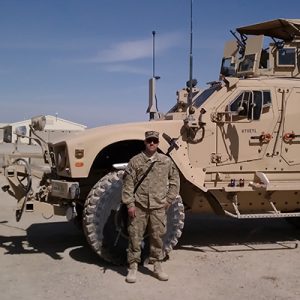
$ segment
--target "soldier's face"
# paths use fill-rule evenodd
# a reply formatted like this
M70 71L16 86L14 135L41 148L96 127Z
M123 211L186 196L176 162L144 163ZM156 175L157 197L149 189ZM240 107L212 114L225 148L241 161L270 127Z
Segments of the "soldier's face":
M152 154L156 152L159 144L159 140L156 138L147 138L145 141L146 151L147 153Z

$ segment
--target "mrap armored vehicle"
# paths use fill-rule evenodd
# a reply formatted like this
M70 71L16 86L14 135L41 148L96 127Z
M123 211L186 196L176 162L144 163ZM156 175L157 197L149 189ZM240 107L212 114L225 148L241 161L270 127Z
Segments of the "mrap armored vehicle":
M234 39L225 44L220 73L215 81L210 81L207 89L201 90L196 87L194 80L190 81L187 87L177 92L177 103L165 114L159 114L151 101L148 111L152 117L150 121L144 122L105 126L86 130L55 143L47 144L37 138L42 127L43 119L33 118L32 130L43 150L43 155L49 167L40 177L38 184L34 185L31 175L31 166L25 158L8 157L4 174L10 183L3 188L18 200L16 215L18 221L26 210L38 210L47 216L64 214L81 224L89 245L104 259L114 262L126 254L126 211L122 211L121 196L123 170L132 156L143 150L144 131L153 130L160 133L159 151L170 156L179 170L181 181L180 193L168 211L168 229L164 241L164 249L166 254L175 246L184 226L185 212L204 213L213 213L239 219L252 218L286 218L296 222L300 215L300 25L300 19L278 19L257 24L238 28L233 33ZM150 99L153 99L155 78L151 78Z

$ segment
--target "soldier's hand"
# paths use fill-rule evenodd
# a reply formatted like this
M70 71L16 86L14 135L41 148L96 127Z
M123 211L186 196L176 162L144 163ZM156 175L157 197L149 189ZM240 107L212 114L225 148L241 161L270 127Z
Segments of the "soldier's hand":
M136 211L135 207L132 207L128 208L128 215L131 219L132 218L136 217Z

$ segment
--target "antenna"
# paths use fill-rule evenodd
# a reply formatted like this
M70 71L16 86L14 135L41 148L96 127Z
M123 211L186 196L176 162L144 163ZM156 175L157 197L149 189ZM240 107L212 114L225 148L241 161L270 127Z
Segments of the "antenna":
M159 79L160 79L160 77L155 75L155 38L156 32L154 31L152 31L152 78L150 78L149 83L149 105L147 111L148 114L149 112L149 119L152 120L154 119L156 114L158 113L157 104L156 94L155 81Z
M193 79L193 38L193 0L191 0L190 3L190 43L189 62L189 80L188 84L189 88L188 101L188 105L189 107L192 105L192 101L193 95L192 97Z
M156 76L155 73L155 39L156 31L152 31L152 37L153 35L152 43L153 47L152 45L152 55L153 67L152 78L156 79L156 80L160 79L160 76Z
M153 35L152 42L152 56L153 68L152 77L155 78L155 36L156 32L154 31L152 31L152 37Z

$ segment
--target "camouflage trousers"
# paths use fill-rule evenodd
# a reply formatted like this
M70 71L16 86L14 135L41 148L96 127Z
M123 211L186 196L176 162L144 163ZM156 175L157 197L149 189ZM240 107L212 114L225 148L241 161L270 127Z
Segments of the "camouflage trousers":
M144 233L147 228L150 242L150 254L149 261L154 262L163 259L163 241L162 239L166 232L166 212L165 208L155 209L146 209L136 205L136 217L129 220L128 227L129 241L127 259L129 264L136 262L139 263L141 260L141 242L142 244Z

